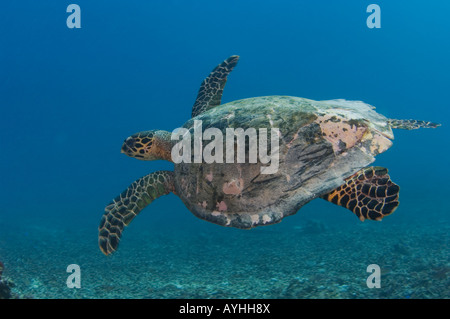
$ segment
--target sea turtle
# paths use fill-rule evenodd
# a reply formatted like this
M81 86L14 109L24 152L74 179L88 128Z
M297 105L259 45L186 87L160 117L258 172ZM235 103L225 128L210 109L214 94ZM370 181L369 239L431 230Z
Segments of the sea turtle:
M319 197L348 209L358 216L362 222L366 219L379 220L393 212L398 206L399 186L391 181L386 168L367 166L375 160L375 156L387 150L392 144L393 134L391 129L436 128L439 124L422 121L389 119L375 112L373 107L360 101L334 100L319 101L289 96L269 96L244 99L221 105L222 93L229 74L237 64L239 56L231 56L216 67L202 83L192 110L192 118L183 125L184 135L194 133L198 122L202 123L200 133L210 128L215 128L214 141L227 134L227 129L241 128L244 133L254 128L259 139L268 129L277 134L278 145L266 147L267 154L279 154L278 169L270 174L262 174L268 162L258 158L256 162L250 160L251 141L245 144L245 163L237 161L237 154L232 155L233 162L226 161L223 149L217 147L209 153L225 159L221 162L185 161L174 163L174 171L157 171L135 181L107 206L99 227L99 245L102 252L107 255L117 250L124 226L128 225L139 212L158 197L170 193L175 193L195 216L216 224L244 229L277 223L285 217L296 213L304 204ZM171 139L172 133L159 130L138 132L127 138L122 145L121 153L143 160L172 160L172 148L181 141ZM231 148L237 150L238 139L233 136ZM195 157L192 153L185 158L191 159ZM196 148L193 141L191 147Z

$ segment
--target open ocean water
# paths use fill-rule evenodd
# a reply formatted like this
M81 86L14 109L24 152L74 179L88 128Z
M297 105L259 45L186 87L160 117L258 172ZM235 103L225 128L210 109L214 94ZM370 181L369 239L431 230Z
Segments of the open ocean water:
M285 1L200 1L75 1L81 9L81 28L67 28L69 1L1 1L0 10L0 254L1 269L0 298L28 298L308 298L431 298L446 299L450 297L449 203L450 77L450 3L446 1ZM443 124L438 129L395 130L394 146L376 158L374 165L388 167L392 180L401 186L399 208L381 222L369 221L361 222L349 211L318 198L278 224L247 230L222 227L196 218L173 193L155 200L125 229L118 252L105 257L98 247L98 227L105 206L134 180L156 170L173 170L173 163L137 161L120 153L121 142L132 133L153 129L172 131L188 120L201 82L217 64L233 54L241 55L240 62L228 79L222 102L265 95L288 95L320 100L337 99L360 100L375 106L378 112L390 118L427 120ZM380 5L381 28L368 28L366 8L373 3ZM67 288L68 265L79 265L81 288ZM380 266L380 288L368 288L368 266L374 264Z

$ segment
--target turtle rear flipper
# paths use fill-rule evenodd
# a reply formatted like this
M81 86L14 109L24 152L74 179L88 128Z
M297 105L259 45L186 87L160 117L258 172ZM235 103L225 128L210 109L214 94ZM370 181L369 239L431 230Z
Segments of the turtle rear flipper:
M385 216L393 213L399 204L399 186L391 181L387 168L377 167L368 167L359 171L345 181L346 183L332 191L322 196L322 198L337 205L347 208L357 215L362 222L366 219L376 220L380 220Z
M442 125L440 124L427 121L413 120L406 120L390 119L389 118L388 123L393 129L401 129L410 130L422 128L436 128Z
M122 232L124 227L128 225L140 212L144 208L157 198L174 191L173 178L173 172L169 171L157 171L141 178L132 183L128 188L113 200L106 208L99 227L99 246L102 252L107 256L117 250Z

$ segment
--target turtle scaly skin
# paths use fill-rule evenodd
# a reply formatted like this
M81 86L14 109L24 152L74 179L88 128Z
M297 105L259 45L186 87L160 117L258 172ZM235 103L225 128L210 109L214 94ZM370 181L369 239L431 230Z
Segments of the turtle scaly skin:
M362 222L366 219L379 220L395 211L399 204L399 186L391 181L386 168L378 167L369 167L361 170L346 180L346 183L337 188L331 192L320 197L335 204L346 208L353 212Z
M192 117L194 117L209 109L220 105L223 92L228 76L237 64L239 56L232 56L217 66L203 82L202 82L196 101L193 106L192 111Z
M173 177L174 173L170 171L157 171L141 178L132 183L129 187L118 196L105 208L105 212L101 220L99 228L99 245L102 252L107 255L113 252L117 249L124 226L127 226L140 212L144 208L157 198L174 191L173 186Z

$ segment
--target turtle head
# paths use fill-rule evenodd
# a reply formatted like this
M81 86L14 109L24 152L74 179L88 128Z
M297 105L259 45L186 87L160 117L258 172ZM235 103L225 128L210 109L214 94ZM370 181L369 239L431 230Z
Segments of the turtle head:
M128 156L143 160L167 160L171 161L171 152L170 133L165 131L157 130L153 130L149 131L145 131L134 134L127 138L122 145L121 152Z

